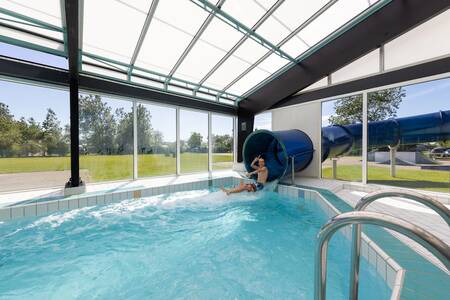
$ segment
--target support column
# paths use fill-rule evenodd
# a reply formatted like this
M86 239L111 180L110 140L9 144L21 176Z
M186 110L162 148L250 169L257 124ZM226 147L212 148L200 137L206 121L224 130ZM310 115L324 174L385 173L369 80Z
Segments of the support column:
M66 185L69 188L79 187L82 183L79 172L79 90L79 26L78 22L79 8L78 0L65 0L66 23L67 37L68 61L69 68L70 110L70 127L71 149L71 177Z
M133 178L135 181L138 177L138 130L137 123L138 125L137 114L137 102L135 99L133 102Z
M213 145L212 140L212 114L210 111L208 114L208 171L211 175L213 164L213 153L212 149Z
M363 184L367 184L368 178L368 161L367 163L368 157L368 94L367 92L363 92L363 110L362 131L362 182Z
M397 146L393 147L390 147L389 145L390 153L390 176L395 178L396 176L396 160Z
M337 179L337 164L338 158L333 158L331 159L332 161L332 177L333 179Z
M180 110L178 106L176 109L176 174L177 176L181 174L181 165L180 167L181 153L180 134Z

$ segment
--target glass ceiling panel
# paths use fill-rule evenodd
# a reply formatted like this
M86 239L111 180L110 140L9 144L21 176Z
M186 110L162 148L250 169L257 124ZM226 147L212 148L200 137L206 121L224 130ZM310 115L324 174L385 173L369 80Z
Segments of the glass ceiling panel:
M341 0L332 6L299 33L299 36L306 41L310 46L315 44L327 36L366 9L369 5L368 0Z
M64 46L62 43L51 40L46 38L40 37L31 33L27 33L19 31L9 28L0 26L0 38L1 40L3 35L3 37L10 38L18 41L32 44L47 48L48 49L36 49L45 52L50 52L50 50L54 50L56 54L64 52ZM21 46L23 45L18 45Z
M188 0L181 1L161 0L157 7L152 21L136 61L136 66L146 67L165 74L169 73L180 57L209 14Z
M61 18L62 14L61 5L61 0L1 0L1 8L3 8L40 21L48 23L61 28L63 27Z
M266 10L263 5L259 4L259 1L255 0L226 0L222 8L223 12L224 11L248 27L251 28L266 12L276 1L264 1L267 3L263 4L268 8Z
M249 63L246 63L234 56L232 56L224 62L204 83L207 86L216 87L214 88L222 89L233 80L236 76L244 71L251 66Z
M340 0L329 8L296 35L300 38L293 37L280 48L292 56L296 57L335 31L355 17L370 6L369 1L365 0ZM285 65L279 59L275 60L272 55L260 63L257 67L250 71L232 86L228 89L231 91L245 93L263 81L266 80ZM324 3L323 1L318 5L310 3L306 5L310 10L309 15L313 15L315 11L320 9ZM293 6L289 10L281 11L281 13L277 10L274 14L275 18L277 11L280 14L285 14L282 19L285 24L289 23L288 11L294 10ZM287 28L283 26L273 27L280 29L280 35L282 30L280 28ZM261 72L261 68L270 72L269 73ZM301 20L296 27L300 26L302 22ZM294 6L291 1L286 2ZM303 21L309 17L306 16ZM274 35L274 32L268 34ZM298 1L297 5L302 1ZM374 3L378 1L371 1ZM294 23L290 23L292 26Z
M227 91L231 92L235 94L242 95L270 75L270 73L263 71L259 68L255 68L244 76L240 80L230 87Z
M151 1L147 1L146 7L135 7L116 0L108 1L107 7L105 7L105 2L96 0L84 0L83 28L83 51L129 64L145 21L147 12L151 5ZM146 10L140 10L140 8L146 8Z
M57 39L61 41L61 44L63 41L63 35L62 31L51 30L36 26L36 24L15 18L2 13L0 13L0 26L3 24L20 29L33 33L36 33L53 39Z
M188 76L192 80L199 82L207 73L222 57L226 55L227 51L233 47L244 35L215 17L209 25L186 58L180 66L175 74L175 77L179 77Z

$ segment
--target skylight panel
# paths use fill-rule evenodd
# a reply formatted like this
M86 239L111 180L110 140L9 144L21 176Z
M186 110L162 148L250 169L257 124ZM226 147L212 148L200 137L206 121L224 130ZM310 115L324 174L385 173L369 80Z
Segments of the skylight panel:
M166 0L160 1L156 9L155 14L136 61L136 65L145 67L145 65L156 66L157 71L168 74L176 63L204 21L206 20L208 13L189 1L171 1Z
M63 42L63 35L62 30L58 31L41 27L36 26L36 24L15 18L2 13L0 13L0 19L1 17L0 23L3 24L8 25L15 28L22 29L31 33L34 33L48 37L52 39L57 39Z
M148 10L152 1L147 1L147 6L138 8L146 8L144 11L123 2L116 1L108 1L106 8L105 2L96 0L84 0L83 29L83 51L93 54L113 59L125 63L129 63L133 54L135 48L144 24Z
M218 89L222 89L240 74L250 67L250 64L246 63L234 56L231 56L206 80L204 84L208 86L214 87Z
M355 17L369 6L367 0L341 0L332 6L299 33L299 36L306 41L310 46L315 44L342 26L347 22Z
M223 12L224 11L245 25L250 28L266 13L266 9L260 5L258 5L257 1L253 0L226 0L222 8ZM265 1L268 2L264 5L268 5L268 9L277 1Z
M275 54L271 54L271 55L261 62L258 66L258 67L271 73L274 73L289 63L289 62L284 59L280 58L279 56Z
M3 8L40 21L62 28L62 19L61 0L3 0L1 2L1 7Z
M295 36L290 39L284 44L280 47L281 49L293 57L297 57L304 52L309 49L309 48L305 42L298 38L298 36Z
M228 92L240 95L244 94L259 83L269 76L270 74L258 68L255 68L252 70L244 76L227 90Z
M191 80L200 81L227 52L230 49L243 37L243 34L218 19L214 19L207 28L180 66L175 74L176 77L188 76Z
M0 26L0 35L14 39L20 42L25 41L28 43L41 46L49 49L50 50L54 50L60 52L64 51L64 46L62 43L58 42L42 37L29 33L19 31L9 28Z

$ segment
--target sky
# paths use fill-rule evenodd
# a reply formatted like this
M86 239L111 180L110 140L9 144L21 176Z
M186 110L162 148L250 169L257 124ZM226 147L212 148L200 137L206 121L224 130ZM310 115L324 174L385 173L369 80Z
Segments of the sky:
M53 109L61 122L62 126L69 123L69 94L66 90L36 86L25 84L21 84L9 81L0 80L0 102L7 104L11 112L16 119L33 117L36 121L41 122L45 119L47 108ZM63 68L67 68L67 64L66 59L52 55L30 50L23 48L0 43L0 55L4 55L35 62ZM176 133L175 109L156 105L147 105L152 115L152 127L162 132L165 140L171 142L176 140ZM192 132L198 132L202 135L205 142L207 141L208 131L207 114L188 110L181 110L180 137L187 140ZM213 134L232 134L233 122L231 117L213 114L212 121L212 128ZM102 99L107 102L114 112L117 108L124 107L127 111L132 111L132 102L123 99L102 96Z
M397 117L402 117L437 112L441 110L450 110L450 78L443 79L416 84L403 87L406 96L403 99L397 112ZM328 118L335 113L334 106L335 100L333 100L322 103L322 126L325 126L329 125Z

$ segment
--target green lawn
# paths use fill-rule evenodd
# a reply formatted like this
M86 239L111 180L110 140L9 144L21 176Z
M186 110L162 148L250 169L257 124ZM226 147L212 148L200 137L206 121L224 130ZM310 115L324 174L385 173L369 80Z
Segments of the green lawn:
M88 181L102 181L132 178L133 166L133 155L85 155L80 157L80 169L86 171L89 178L84 179ZM11 173L54 171L70 170L70 157L28 157L26 158L0 158L0 174ZM140 177L160 176L163 175L174 174L176 169L176 159L171 156L166 156L163 154L146 154L138 156L138 168ZM207 153L181 153L181 169L182 173L189 173L203 171L207 171L208 167L208 157ZM226 154L213 154L213 170L231 168L233 158L232 154L224 153Z
M390 168L378 167L370 167L368 169L368 179L369 183L395 186L407 188L411 188L449 193L450 191L450 172L446 171L423 170L399 168L397 170L397 177L390 177ZM349 181L361 181L361 165L344 165L338 166L337 173L337 179ZM323 178L332 178L332 170L330 166L322 170Z

